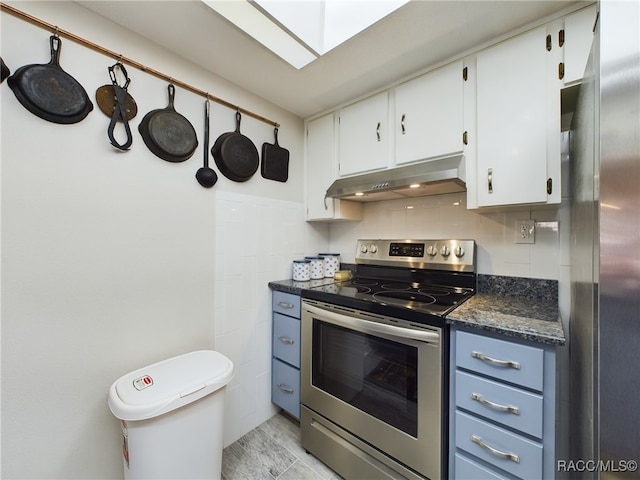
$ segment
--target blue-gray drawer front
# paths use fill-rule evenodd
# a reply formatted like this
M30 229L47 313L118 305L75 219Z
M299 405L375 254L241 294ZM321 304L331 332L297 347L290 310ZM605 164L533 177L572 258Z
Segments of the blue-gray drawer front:
M290 365L273 358L272 365L272 402L281 407L296 418L300 418L300 371Z
M300 319L301 303L301 297L297 295L278 291L274 291L272 297L272 307L273 311L279 313Z
M273 356L274 356L296 367L300 368L300 320L282 315L278 313L273 313Z
M456 365L460 367L542 392L543 385L544 350L540 348L529 346L466 332L458 331L456 335ZM519 363L519 368L494 364L490 359L506 362L507 361ZM483 355L486 359L476 358Z
M463 372L456 371L456 405L467 410L541 439L543 432L543 397L539 395ZM500 406L517 408L517 412L500 410ZM490 402L496 405L486 403Z
M543 448L541 444L533 442L525 438L458 411L455 420L456 426L455 430L456 446L465 451L520 478L538 480L542 478ZM500 452L517 455L518 462L508 458L503 458L497 454L490 451L488 446ZM483 446L473 441L472 436L487 445Z
M467 458L457 453L455 455L455 480L506 480L506 478Z

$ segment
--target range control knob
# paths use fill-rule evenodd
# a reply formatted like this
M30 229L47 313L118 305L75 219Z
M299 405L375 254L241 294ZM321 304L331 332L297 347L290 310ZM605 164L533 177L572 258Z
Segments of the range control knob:
M431 245L427 248L427 254L432 257L436 255L437 254L437 250L435 246Z
M447 257L449 256L450 252L450 250L448 246L444 245L441 248L440 252L442 256Z
M465 252L462 246L458 246L454 248L454 255L459 258L463 256Z
M372 244L369 247L369 251L372 253L376 253L378 249L377 246L378 245Z
M360 249L361 253L366 253L368 252L368 248L367 245L362 244Z

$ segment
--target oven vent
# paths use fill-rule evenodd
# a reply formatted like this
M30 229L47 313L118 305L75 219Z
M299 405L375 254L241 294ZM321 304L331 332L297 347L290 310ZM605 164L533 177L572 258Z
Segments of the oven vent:
M462 192L466 191L464 171L464 155L453 156L401 167L338 179L327 189L326 197L338 198L362 202L368 202L435 195Z

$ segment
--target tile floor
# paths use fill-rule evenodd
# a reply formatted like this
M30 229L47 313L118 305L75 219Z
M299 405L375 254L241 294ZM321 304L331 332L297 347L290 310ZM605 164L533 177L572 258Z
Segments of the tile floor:
M222 480L339 480L341 477L311 455L306 453L300 445L300 429L298 424L281 414L276 415L224 449L222 463Z

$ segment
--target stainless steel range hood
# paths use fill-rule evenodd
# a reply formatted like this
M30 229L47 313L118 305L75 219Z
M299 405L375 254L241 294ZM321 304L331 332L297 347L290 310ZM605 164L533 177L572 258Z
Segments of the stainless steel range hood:
M356 201L367 202L434 195L467 191L464 179L464 155L458 155L421 163L375 172L338 179L329 187L326 193L327 197L346 199Z

